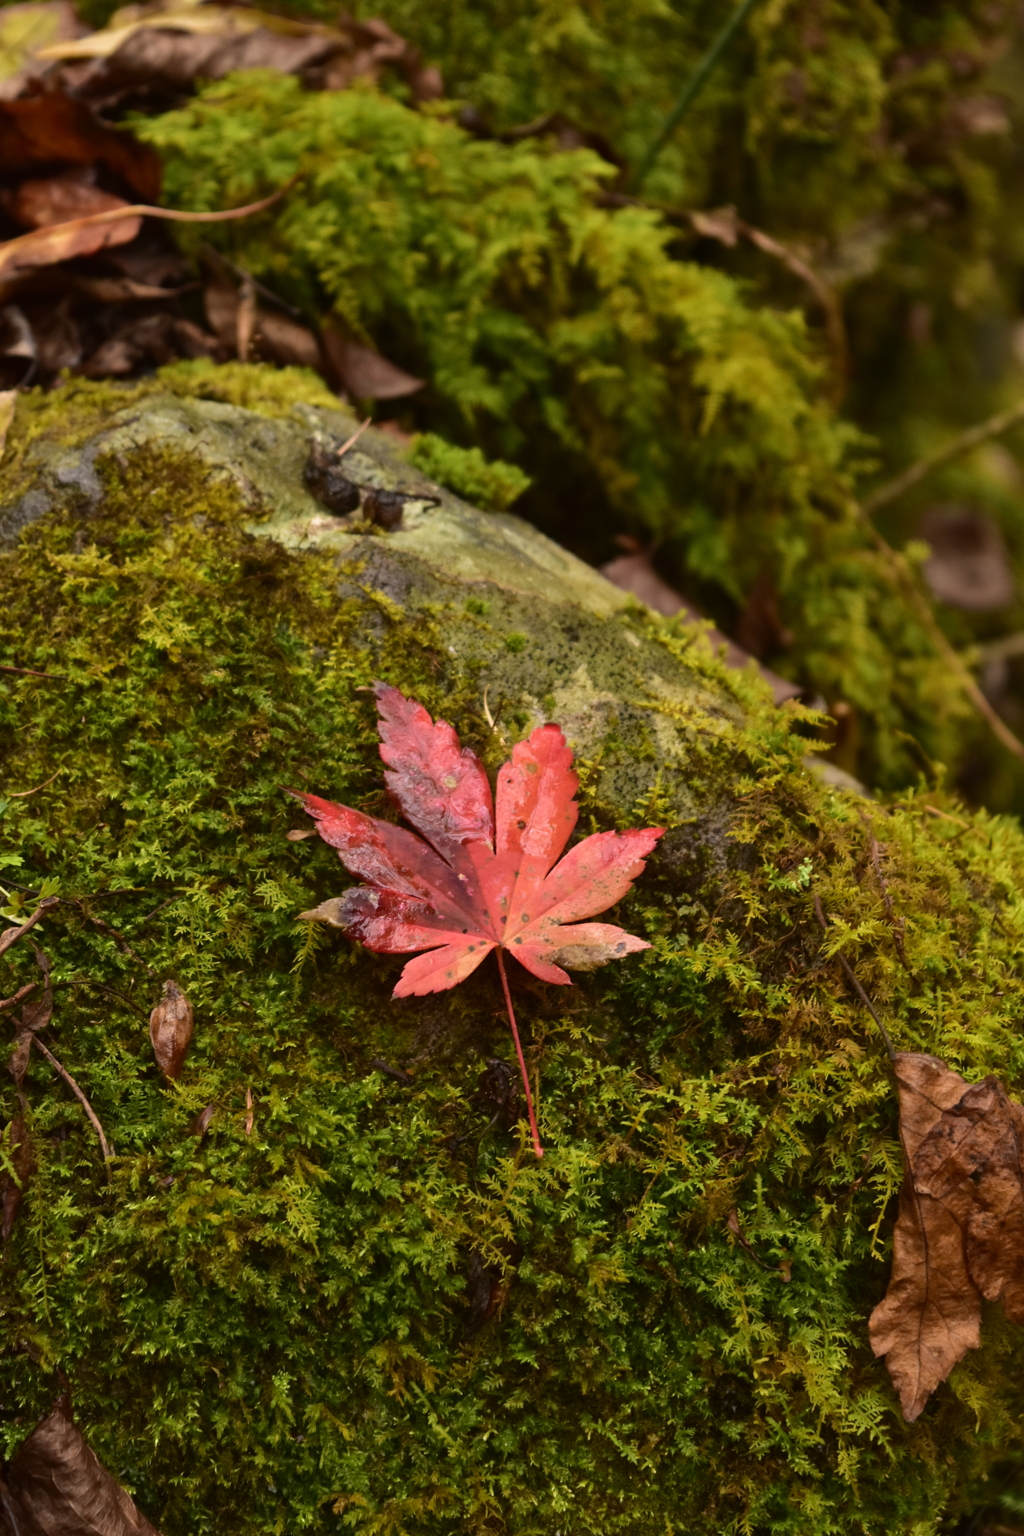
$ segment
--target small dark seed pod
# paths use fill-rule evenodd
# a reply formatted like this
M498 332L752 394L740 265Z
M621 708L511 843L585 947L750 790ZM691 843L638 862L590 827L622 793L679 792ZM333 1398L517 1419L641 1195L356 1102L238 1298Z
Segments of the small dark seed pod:
M394 530L401 526L405 505L410 498L403 492L374 488L367 492L364 508L366 515L381 527L387 530Z
M338 460L319 443L314 443L311 447L303 477L306 487L315 498L335 516L344 516L357 510L360 503L360 493L358 487L342 473Z

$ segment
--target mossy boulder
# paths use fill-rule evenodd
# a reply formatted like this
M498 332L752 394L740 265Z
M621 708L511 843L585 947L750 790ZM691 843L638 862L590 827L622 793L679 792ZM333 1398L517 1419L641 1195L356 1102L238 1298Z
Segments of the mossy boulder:
M832 787L809 771L802 710L775 710L755 675L726 672L695 627L654 617L513 516L480 513L424 480L390 439L368 432L345 458L353 480L409 495L400 529L331 516L302 483L310 439L353 429L314 380L286 373L184 366L127 389L80 383L21 400L0 471L0 875L11 915L48 891L62 899L34 932L54 968L50 1048L85 1090L116 1150L106 1171L82 1109L40 1056L1 1107L28 1122L35 1164L3 1252L0 1429L9 1455L67 1380L81 1428L165 1535L319 1531L594 1536L703 1532L930 1532L969 1498L971 1482L1020 1443L1022 1333L990 1316L983 1341L909 1428L867 1343L867 1316L886 1283L893 1198L901 1173L891 1073L872 1021L848 989L836 952L846 956L901 1048L933 1050L971 1079L995 1070L1015 1093L1024 1085L1022 839L1017 823L965 812L929 781L888 806ZM451 994L392 1003L397 965L295 916L347 883L333 853L317 840L288 840L301 819L283 789L298 786L386 815L369 683L385 676L452 721L494 772L512 742L545 717L561 722L581 760L581 831L659 820L671 830L617 917L654 947L562 990L516 976L516 999L549 1155L537 1163L495 1088L511 1055L497 978L486 966ZM196 1010L196 1038L181 1079L161 1080L145 1023L166 978L185 988ZM4 959L4 995L40 975L24 942ZM3 1144L9 1209L14 1207L10 1130Z

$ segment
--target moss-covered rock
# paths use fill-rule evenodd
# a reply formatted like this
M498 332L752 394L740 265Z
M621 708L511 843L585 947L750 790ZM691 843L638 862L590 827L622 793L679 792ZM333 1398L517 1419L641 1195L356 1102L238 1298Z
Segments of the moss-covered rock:
M409 493L401 529L331 517L302 484L309 439L351 430L315 381L296 375L187 367L129 389L72 383L51 397L23 397L0 472L0 833L0 876L14 909L53 889L62 902L35 932L55 968L51 1048L88 1094L117 1153L107 1174L82 1110L41 1058L32 1061L23 1104L37 1164L3 1255L0 1429L9 1454L68 1378L82 1428L166 1535L320 1531L436 1533L928 1532L1020 1434L1020 1333L990 1317L983 1342L909 1429L867 1344L866 1317L885 1285L891 1200L901 1173L886 1055L833 956L843 951L901 1046L934 1050L972 1079L993 1070L1020 1091L1024 842L1015 823L966 814L929 783L890 807L834 789L805 768L800 709L774 710L754 675L727 673L692 626L656 619L515 517L480 513L424 480L385 436L366 433L344 461L354 481ZM294 917L345 883L334 855L318 841L290 841L289 784L384 812L369 682L379 675L415 694L497 768L510 744L542 718L559 719L582 759L582 831L661 818L671 831L620 916L654 948L564 990L515 980L548 1155L541 1164L495 1114L492 1060L511 1060L497 979L486 966L450 995L392 1003L396 964ZM179 1083L160 1080L145 1023L166 977L185 987L196 1009L196 1042ZM4 994L39 975L25 942L4 960ZM826 943L813 915L815 894L834 923Z

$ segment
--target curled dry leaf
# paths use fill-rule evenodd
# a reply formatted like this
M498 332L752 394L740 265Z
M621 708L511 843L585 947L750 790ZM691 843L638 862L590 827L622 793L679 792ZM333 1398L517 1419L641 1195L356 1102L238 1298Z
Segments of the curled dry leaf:
M197 1115L192 1123L191 1132L201 1140L205 1136L213 1117L215 1110L214 1104L210 1103Z
M193 1036L194 1012L187 996L172 980L164 982L162 999L151 1012L149 1026L154 1055L159 1068L169 1080L180 1077Z
M893 1061L899 1086L901 1135L906 1166L894 1239L893 1266L888 1291L869 1321L874 1354L884 1356L908 1423L920 1416L929 1396L966 1352L980 1343L981 1299L1000 1302L1009 1320L1024 1323L1024 1168L1020 1157L1024 1136L1024 1111L993 1076L971 1086L935 1056L900 1052Z
M324 350L331 368L348 394L358 400L370 399L383 400L401 398L423 389L425 381L409 374L380 354L347 338L335 327L326 325L322 335Z
M94 1453L74 1423L69 1401L63 1396L54 1409L24 1441L9 1464L1 1506L11 1536L160 1536Z

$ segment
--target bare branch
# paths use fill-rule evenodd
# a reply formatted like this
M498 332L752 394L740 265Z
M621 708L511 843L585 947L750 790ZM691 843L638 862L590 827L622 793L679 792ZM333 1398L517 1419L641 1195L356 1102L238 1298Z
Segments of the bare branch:
M991 438L999 435L1024 419L1024 399L1011 407L962 432L943 447L918 461L871 495L863 502L863 510L868 517L891 502L918 483L934 469L970 450Z
M84 1092L74 1079L37 1035L31 1035L31 1041L52 1065L80 1102L97 1135L105 1163L109 1164L112 1154L101 1123Z
M41 919L44 915L59 903L60 897L48 897L41 901L37 908L21 926L13 929L9 929L0 935L0 955L2 955L31 930Z

